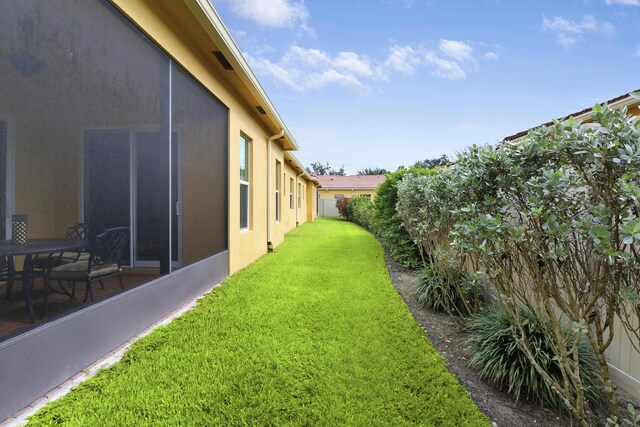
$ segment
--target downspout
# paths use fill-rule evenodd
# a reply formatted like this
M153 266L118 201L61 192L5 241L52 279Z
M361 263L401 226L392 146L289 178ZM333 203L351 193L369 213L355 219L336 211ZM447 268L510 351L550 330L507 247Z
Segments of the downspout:
M302 172L296 175L296 190L297 194L296 205L296 228L299 224L299 211L301 208L302 204L302 200L300 192L300 187L298 184L298 177L304 174L304 172Z
M267 218L267 246L268 252L273 252L271 214L272 216L271 201L271 189L270 185L272 172L271 173L272 163L272 142L277 139L283 137L285 133L283 128L279 133L269 137L267 142L268 150L267 180L267 209L268 213Z

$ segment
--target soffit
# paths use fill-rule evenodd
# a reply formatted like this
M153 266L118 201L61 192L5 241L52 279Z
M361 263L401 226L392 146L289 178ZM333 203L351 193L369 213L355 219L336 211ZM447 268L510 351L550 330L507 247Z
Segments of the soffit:
M268 133L276 134L285 129L285 136L277 141L286 150L297 150L297 144L257 80L213 8L206 0L143 0L139 1L117 0L109 0L117 7L189 72L193 72L188 65L179 60L176 50L181 45L170 38L179 38L182 45L187 45L189 49L197 53L201 62L206 68L252 115L257 121L263 125ZM215 52L220 52L234 70L226 70L217 58ZM147 23L151 15L154 19L154 31L149 29ZM172 33L169 38L166 32L160 31L163 27ZM262 107L263 115L256 107Z

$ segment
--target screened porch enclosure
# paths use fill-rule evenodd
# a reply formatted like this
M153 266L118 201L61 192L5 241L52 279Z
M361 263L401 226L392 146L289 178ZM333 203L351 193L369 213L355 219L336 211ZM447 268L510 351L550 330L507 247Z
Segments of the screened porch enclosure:
M28 238L64 238L70 226L79 223L101 224L104 228L127 227L130 232L123 258L126 289L227 250L227 175L228 109L107 2L99 0L27 0L19 2L0 0L0 114L0 239L11 239L11 217L15 214L28 215ZM19 281L14 285L13 302L0 304L0 322L24 322L29 327L28 317L20 320L21 286ZM38 311L43 282L37 278L34 284L34 305ZM5 297L6 286L0 278L0 299ZM80 286L76 298L83 298L84 289ZM21 259L15 259L16 268L21 268Z

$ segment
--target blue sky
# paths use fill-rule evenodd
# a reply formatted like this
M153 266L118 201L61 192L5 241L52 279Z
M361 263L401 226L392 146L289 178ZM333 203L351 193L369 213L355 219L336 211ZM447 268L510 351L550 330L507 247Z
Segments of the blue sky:
M452 156L471 144L489 144L518 132L640 88L640 0L466 0L211 0L301 149L296 155L305 166L315 161L327 162L352 174L365 168L382 167L390 170L444 154Z

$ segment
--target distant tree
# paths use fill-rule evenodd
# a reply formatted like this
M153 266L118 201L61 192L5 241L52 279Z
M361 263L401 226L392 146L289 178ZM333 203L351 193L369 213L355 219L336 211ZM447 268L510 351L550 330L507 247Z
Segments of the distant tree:
M438 166L446 166L450 161L447 155L443 154L441 157L429 159L426 159L422 161L417 161L413 166L421 167L429 169Z
M326 162L323 164L320 162L313 162L308 169L309 172L320 176L325 175L335 175L346 176L343 165L340 169L335 169L330 166L328 162Z
M367 168L365 169L357 172L357 175L383 175L389 172L386 169L382 168Z

